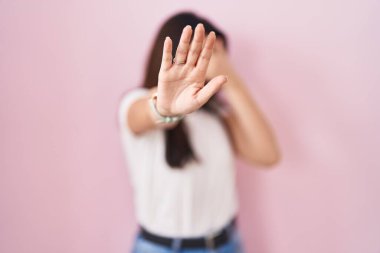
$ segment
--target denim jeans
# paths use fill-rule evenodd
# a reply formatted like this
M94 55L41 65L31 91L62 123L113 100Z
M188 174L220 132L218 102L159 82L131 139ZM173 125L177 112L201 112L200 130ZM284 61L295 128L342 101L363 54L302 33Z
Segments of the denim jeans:
M165 246L149 241L144 238L138 232L136 236L133 244L132 253L244 253L240 234L237 228L238 227L234 227L229 231L230 237L229 241L215 249L203 248L195 248L177 249L176 245L180 244L180 239L178 239L173 243L172 247Z

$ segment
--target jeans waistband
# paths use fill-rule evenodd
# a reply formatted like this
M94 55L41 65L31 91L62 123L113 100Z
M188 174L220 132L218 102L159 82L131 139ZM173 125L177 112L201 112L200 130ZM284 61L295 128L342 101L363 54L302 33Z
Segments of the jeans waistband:
M202 237L196 237L191 238L183 237L168 237L157 235L140 226L140 230L139 232L142 237L147 240L168 247L172 248L174 250L178 250L182 248L207 248L211 249L216 248L226 243L230 240L233 230L236 225L236 217L233 217L228 224L221 229L212 233L210 233Z

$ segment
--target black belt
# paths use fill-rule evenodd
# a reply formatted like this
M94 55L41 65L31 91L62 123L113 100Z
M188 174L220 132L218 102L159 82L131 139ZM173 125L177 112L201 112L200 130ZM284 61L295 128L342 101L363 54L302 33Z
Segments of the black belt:
M204 247L213 248L217 248L230 240L228 230L233 228L232 227L236 225L236 217L234 217L228 225L223 228L220 232L216 233L216 235L211 237L207 237L185 238L181 238L180 248L206 248ZM173 245L174 238L166 237L157 235L150 232L140 225L140 233L144 239L148 240L155 243L165 246L170 247Z

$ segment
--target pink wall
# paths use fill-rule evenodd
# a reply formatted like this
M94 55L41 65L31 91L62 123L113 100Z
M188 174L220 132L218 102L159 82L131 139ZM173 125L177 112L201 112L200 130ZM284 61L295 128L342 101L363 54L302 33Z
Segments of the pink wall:
M275 170L261 171L239 165L238 182L241 202L239 221L247 252L257 253L380 253L379 145L380 105L377 99L380 92L380 25L379 0L348 1L330 0L257 1L227 2L194 0L188 3L181 1L60 1L0 1L0 253L39 253L128 252L136 226L132 204L131 190L121 151L116 122L116 110L119 97L124 90L139 83L146 54L154 33L163 19L175 11L190 8L210 17L227 32L231 40L231 57L276 131L285 157Z

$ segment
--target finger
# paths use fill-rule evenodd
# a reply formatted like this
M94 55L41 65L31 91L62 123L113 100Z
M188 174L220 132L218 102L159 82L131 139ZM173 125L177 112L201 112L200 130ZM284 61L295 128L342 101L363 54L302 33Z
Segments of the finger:
M187 58L187 62L185 63L189 66L195 66L202 48L203 43L205 36L205 30L203 24L198 24L196 28L195 28L193 41L191 43L190 49Z
M206 73L207 69L208 66L213 52L213 48L215 43L216 37L215 32L211 31L207 37L206 41L202 50L196 66L197 69L202 73Z
M202 89L200 89L196 95L196 99L201 106L207 102L222 86L224 84L227 82L227 76L222 75L218 75L220 76L215 77L208 82Z
M179 44L176 51L175 60L178 63L184 63L186 60L187 56L190 46L191 37L192 33L192 29L190 25L187 25L183 30L181 36Z
M170 37L166 37L164 42L162 59L161 66L161 70L168 70L172 65L172 39L171 41Z

